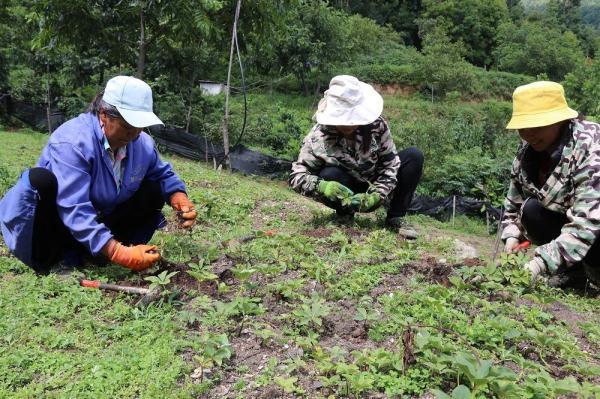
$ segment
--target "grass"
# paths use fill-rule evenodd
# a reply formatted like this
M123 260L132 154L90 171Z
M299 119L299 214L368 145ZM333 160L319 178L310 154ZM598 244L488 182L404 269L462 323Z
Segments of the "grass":
M600 394L600 359L597 341L600 331L600 299L582 293L532 286L519 267L523 259L503 257L500 269L488 264L494 241L483 222L458 216L452 225L417 215L409 218L422 235L414 242L403 241L381 227L383 213L358 217L352 226L336 226L331 211L289 190L283 182L219 172L179 158L166 156L187 185L200 213L199 221L192 231L181 231L172 224L152 238L166 261L142 276L113 265L103 268L89 266L82 271L89 277L111 282L147 286L145 276L177 271L161 300L147 307L135 307L135 298L80 288L75 279L60 280L55 276L36 276L0 246L0 398L59 397L181 398L204 397L364 397L377 394L393 397L420 397L435 388L448 393L467 389L473 397L523 398L570 397L598 398ZM36 133L0 131L1 189L9 188L22 170L34 164L48 136ZM482 259L462 261L455 252L455 238L478 248ZM173 212L165 208L169 220Z

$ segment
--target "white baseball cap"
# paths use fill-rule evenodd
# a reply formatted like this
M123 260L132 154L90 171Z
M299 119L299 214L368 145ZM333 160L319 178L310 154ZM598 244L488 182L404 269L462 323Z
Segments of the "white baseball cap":
M329 89L324 93L324 98L320 100L317 111L314 115L314 119L320 124L325 125L364 125L369 124L376 120L381 114L383 110L383 99L379 93L370 85L358 80L356 77L347 75L339 75L332 78L330 82Z
M152 107L153 107L152 92L150 86L141 80L134 77L126 76L117 76L110 79L107 83L103 97L103 101L117 108L123 119L133 127L142 128L160 124L165 125L153 112Z

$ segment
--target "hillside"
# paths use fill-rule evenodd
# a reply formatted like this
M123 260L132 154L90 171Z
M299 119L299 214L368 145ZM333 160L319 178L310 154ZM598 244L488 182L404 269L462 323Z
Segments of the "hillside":
M331 211L289 190L284 182L214 171L200 164L167 155L188 186L190 194L200 210L199 222L192 232L180 231L172 224L152 238L164 257L159 266L139 276L116 266L90 266L83 271L88 278L135 286L149 286L144 277L154 276L164 292L161 300L146 307L136 307L136 298L79 287L75 278L60 280L54 275L38 277L0 246L0 398L58 397L95 398L171 398L386 397L433 398L432 389L440 389L456 398L470 389L474 398L598 398L600 394L600 298L597 292L573 292L532 285L518 267L522 257L502 258L502 267L491 266L494 239L481 222L458 217L452 225L416 215L410 218L422 236L414 242L403 241L381 227L383 214L358 217L353 226L336 226ZM0 194L4 192L24 168L33 165L48 136L28 131L0 132ZM480 258L460 259L455 238L478 249Z

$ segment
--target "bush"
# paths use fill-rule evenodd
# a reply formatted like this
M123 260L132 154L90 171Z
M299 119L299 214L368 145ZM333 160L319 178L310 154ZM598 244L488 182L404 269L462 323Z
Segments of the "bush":
M46 86L45 79L42 79L34 70L24 66L20 66L12 69L9 73L8 81L9 89L9 94L16 100L42 103L46 101Z
M466 196L488 201L497 206L501 204L505 196L509 180L511 161L494 159L486 155L478 148L472 148L461 152L447 155L441 162L437 162L435 170L427 177L423 183L424 188L431 194L440 196L455 195Z

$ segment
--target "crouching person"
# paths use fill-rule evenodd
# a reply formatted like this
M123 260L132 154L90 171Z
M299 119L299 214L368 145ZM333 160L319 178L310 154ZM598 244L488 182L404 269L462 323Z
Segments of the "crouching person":
M383 98L369 85L351 76L341 75L333 78L314 116L317 123L305 138L297 161L293 163L289 183L292 188L304 195L313 197L334 210L340 219L352 219L355 212L372 212L382 205L387 207L386 226L397 231L407 238L416 238L416 232L404 223L404 218L422 174L423 166L423 155L418 149L411 147L397 153L387 122L381 115L383 108Z
M82 256L88 254L95 257L101 255L118 264L136 271L148 268L160 259L158 248L146 244L165 220L160 210L167 201L179 213L182 226L187 227L194 225L196 214L193 205L187 197L184 184L173 171L170 165L161 160L151 137L142 131L145 127L162 123L152 110L152 92L147 83L132 77L118 76L109 80L105 88L94 100L86 112L60 126L51 136L43 151L36 167L24 172L15 186L8 191L0 203L0 226L5 242L14 255L37 272L43 274L53 271L63 273L83 264Z
M582 119L575 110L568 107L562 86L558 83L541 81L518 87L513 93L513 114L507 128L517 130L523 142L513 163L509 191L504 204L506 211L504 215L502 236L506 252L513 252L522 241L528 240L538 245L533 258L524 266L535 278L542 274L566 276L551 281L564 281L588 278L596 283L600 282L600 218L600 125Z

